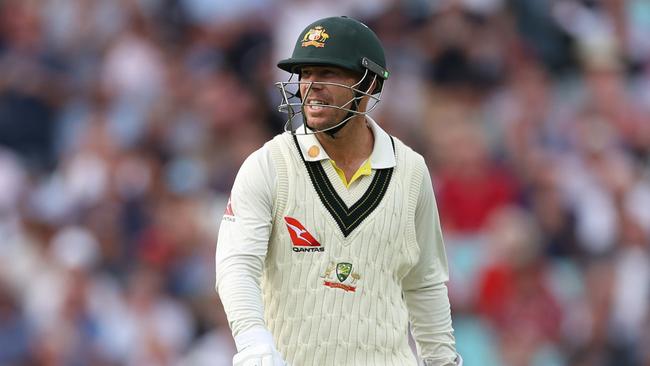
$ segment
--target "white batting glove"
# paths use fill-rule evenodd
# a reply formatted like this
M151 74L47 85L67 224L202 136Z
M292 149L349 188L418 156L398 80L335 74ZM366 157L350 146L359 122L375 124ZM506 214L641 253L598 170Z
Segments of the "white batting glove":
M451 362L453 361L445 360L436 360L431 358L423 359L423 362L424 366L463 366L463 360L460 354L456 354L456 357L452 364Z
M233 358L233 366L286 366L286 364L277 350L272 345L266 344L260 344L262 345L251 346L236 354Z
M256 326L235 336L235 342L239 352L233 357L233 366L287 366L282 357L275 347L273 338L270 332L266 329L260 326Z

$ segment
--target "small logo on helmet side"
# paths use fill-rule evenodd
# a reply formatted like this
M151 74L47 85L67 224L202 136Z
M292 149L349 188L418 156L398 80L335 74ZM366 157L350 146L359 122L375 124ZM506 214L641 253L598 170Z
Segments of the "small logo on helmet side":
M325 41L330 37L322 26L317 26L314 28L310 28L308 32L304 36L302 40L302 47L314 46L320 48L325 47Z

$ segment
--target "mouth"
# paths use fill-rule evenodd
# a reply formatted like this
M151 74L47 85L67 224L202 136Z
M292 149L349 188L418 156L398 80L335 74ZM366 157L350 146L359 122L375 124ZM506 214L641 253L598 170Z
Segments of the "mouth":
M319 111L324 109L325 108L323 107L328 105L325 101L317 99L309 99L305 104L305 105L309 110L314 111Z

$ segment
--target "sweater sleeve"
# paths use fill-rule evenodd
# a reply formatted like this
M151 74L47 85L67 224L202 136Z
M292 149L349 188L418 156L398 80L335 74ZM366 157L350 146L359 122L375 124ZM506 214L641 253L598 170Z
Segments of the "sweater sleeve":
M237 339L237 335L252 329L266 329L263 316L263 306L260 283L272 225L273 199L276 181L275 170L267 144L259 150L250 155L242 165L234 182L228 206L220 225L215 257L216 287L224 307L233 336Z
M445 283L448 279L448 267L439 218L430 177L425 167L415 214L416 237L420 251L419 260L403 280L404 297L408 308L412 331L417 347L419 356L427 361L427 365L456 365L456 353L447 288Z

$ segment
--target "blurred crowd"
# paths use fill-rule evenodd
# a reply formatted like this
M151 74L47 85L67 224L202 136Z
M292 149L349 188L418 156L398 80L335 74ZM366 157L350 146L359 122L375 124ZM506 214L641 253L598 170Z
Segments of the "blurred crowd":
M276 111L280 96L272 83L289 78L274 65L289 54L302 27L323 16L347 14L366 22L383 40L391 74L374 118L388 131L426 156L436 192L451 270L450 291L458 348L468 366L650 366L650 314L650 2L643 0L368 0L364 1L248 0L0 0L0 365L134 365L228 366L235 351L223 310L213 288L216 233L237 169L245 157L282 129L285 117Z

